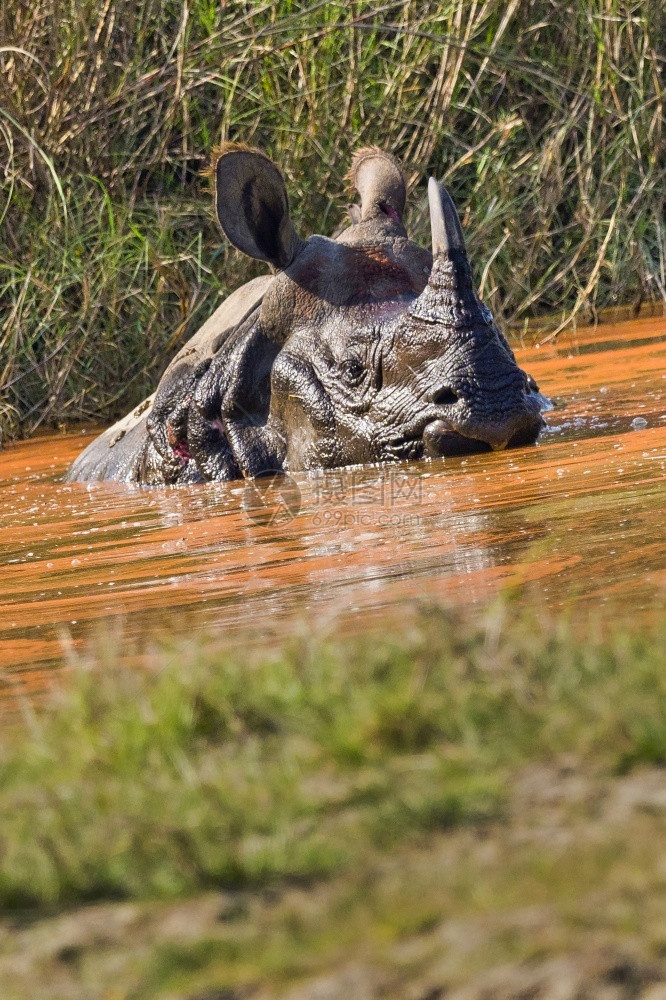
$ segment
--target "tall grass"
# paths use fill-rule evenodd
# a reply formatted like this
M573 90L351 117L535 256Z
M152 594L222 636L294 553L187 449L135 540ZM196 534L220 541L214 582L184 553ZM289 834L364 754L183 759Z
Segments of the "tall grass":
M666 270L663 43L666 21L662 0L508 0L399 0L387 3L187 0L34 0L6 0L0 11L0 141L6 152L0 170L0 428L6 433L87 418L109 418L133 403L153 385L170 352L208 316L221 296L256 269L223 246L212 219L210 196L200 175L213 142L231 138L259 145L276 157L287 175L296 218L303 232L331 232L344 213L343 179L354 147L371 142L389 147L403 159L413 191L410 226L417 239L428 239L422 181L429 172L446 180L464 214L481 289L491 308L512 326L540 314L592 316L607 304L666 298Z

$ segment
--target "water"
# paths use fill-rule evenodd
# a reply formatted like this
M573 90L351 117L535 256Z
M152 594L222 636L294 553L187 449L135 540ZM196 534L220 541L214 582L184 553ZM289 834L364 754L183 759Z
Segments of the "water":
M232 642L270 642L298 627L323 632L364 628L371 623L398 629L421 601L468 605L485 601L505 588L522 587L527 599L549 609L595 607L600 614L633 622L649 619L666 601L666 319L644 319L561 336L557 344L519 351L519 359L558 405L545 416L549 426L538 447L460 458L295 476L266 481L144 490L110 484L64 485L59 477L92 435L42 437L13 446L0 454L0 680L10 690L39 690L52 674L64 646L83 644L100 623L123 616L126 641L164 628L189 635L210 627L223 630Z

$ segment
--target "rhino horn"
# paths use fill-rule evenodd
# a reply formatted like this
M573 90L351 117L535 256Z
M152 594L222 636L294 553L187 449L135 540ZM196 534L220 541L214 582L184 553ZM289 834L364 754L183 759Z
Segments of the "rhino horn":
M431 177L428 186L428 193L430 214L433 258L443 255L450 256L452 251L466 251L465 243L461 225L453 200L444 186Z
M486 323L490 315L477 297L460 221L451 196L442 184L431 177L428 188L432 241L433 264L427 285L421 294L409 309L410 315L432 322L442 323L452 329L465 328L481 323Z

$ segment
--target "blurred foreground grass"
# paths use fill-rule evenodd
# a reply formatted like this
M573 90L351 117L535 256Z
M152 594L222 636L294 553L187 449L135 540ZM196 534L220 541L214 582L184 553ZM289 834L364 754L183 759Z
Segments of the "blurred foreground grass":
M207 889L254 889L326 879L367 864L368 860L435 832L501 822L515 775L527 765L544 765L563 754L573 754L594 774L617 775L640 765L666 765L666 622L652 629L581 635L562 620L543 621L506 603L491 610L475 624L430 608L406 637L299 641L273 652L231 653L208 638L146 650L144 671L122 667L122 636L105 637L74 663L47 704L34 711L26 703L11 724L3 726L0 748L0 903L4 909L43 908L107 898L174 898Z
M331 233L344 214L344 178L354 147L373 142L388 147L403 159L413 193L409 226L417 239L428 241L423 181L430 172L446 180L464 216L481 291L491 308L514 327L537 315L554 314L563 322L582 311L585 321L609 304L666 299L664 204L664 51L666 11L661 0L574 0L394 2L215 2L211 0L115 0L61 4L7 0L0 9L0 294L0 436L83 419L111 419L150 392L173 350L204 321L226 292L255 273L255 266L221 244L200 172L214 143L224 138L258 144L274 155L286 172L296 219L303 232Z

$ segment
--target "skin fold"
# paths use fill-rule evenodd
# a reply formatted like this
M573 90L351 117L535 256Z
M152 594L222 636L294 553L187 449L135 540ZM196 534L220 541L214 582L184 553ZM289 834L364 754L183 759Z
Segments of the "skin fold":
M69 481L111 480L149 485L228 480L270 473L454 455L535 443L543 423L540 412L544 401L534 381L518 367L510 347L476 293L460 223L450 195L434 179L429 182L432 254L410 240L402 223L406 193L401 167L392 155L370 147L354 156L350 177L361 198L350 210L351 224L333 239L317 235L301 240L291 222L285 184L278 167L259 150L227 144L217 152L214 169L216 211L223 232L238 249L273 266L271 274L252 280L231 295L169 364L153 396L91 443L69 469Z

